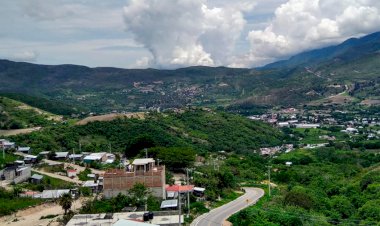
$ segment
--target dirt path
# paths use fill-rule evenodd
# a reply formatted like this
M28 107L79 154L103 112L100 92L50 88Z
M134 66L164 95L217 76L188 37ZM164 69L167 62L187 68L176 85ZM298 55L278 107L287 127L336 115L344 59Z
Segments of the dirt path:
M66 162L65 161L64 166L65 168L70 167L71 167L75 169L79 172L83 171L87 168L81 166ZM97 174L103 175L106 172L104 171L95 169L91 168L90 168L92 172L92 173ZM62 163L62 162L50 160L45 159L43 160L42 161L49 164L58 164Z
M64 212L60 205L53 203L47 203L34 207L19 211L15 214L10 215L6 216L0 218L0 226L37 226L58 225L56 221L57 218L62 216ZM81 208L84 199L77 199L73 204L71 210L75 211ZM59 216L49 219L39 219L42 217L48 215L57 215Z
M25 134L30 133L35 131L39 131L42 127L35 127L31 128L21 129L5 130L0 130L0 136L11 136L21 134Z
M82 181L78 179L72 179L66 176L58 175L59 174L50 173L45 171L34 169L32 170L38 173L42 174L55 178L69 182L77 184L82 184Z

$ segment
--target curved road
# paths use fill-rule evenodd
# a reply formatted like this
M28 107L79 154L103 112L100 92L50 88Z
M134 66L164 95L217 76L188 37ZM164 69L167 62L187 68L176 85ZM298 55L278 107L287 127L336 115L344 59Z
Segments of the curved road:
M195 219L191 224L191 226L221 226L226 219L235 213L247 207L256 203L264 194L264 190L259 188L251 188L245 187L247 188L242 188L247 192L235 200L222 206L212 210L208 213L202 215Z

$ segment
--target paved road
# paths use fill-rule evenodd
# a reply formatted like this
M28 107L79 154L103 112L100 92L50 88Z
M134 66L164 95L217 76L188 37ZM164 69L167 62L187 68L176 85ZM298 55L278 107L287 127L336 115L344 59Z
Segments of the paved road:
M264 194L264 190L257 188L243 188L246 192L244 195L233 201L213 210L208 213L202 215L194 220L191 224L191 226L219 226L223 225L224 221L229 217L235 213L247 207L247 206L255 204Z

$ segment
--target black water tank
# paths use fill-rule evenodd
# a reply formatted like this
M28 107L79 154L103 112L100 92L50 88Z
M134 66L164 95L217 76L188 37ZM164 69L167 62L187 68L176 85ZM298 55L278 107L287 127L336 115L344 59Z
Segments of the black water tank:
M146 222L144 221L149 221L149 213L144 213L143 216L143 221Z
M154 216L154 213L152 212L147 213L149 214L149 219L152 220Z

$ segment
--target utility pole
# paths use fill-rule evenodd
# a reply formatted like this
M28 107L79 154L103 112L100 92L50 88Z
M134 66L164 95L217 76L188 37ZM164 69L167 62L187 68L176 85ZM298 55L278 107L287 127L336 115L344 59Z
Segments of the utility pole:
M187 217L191 216L190 215L190 193L191 192L187 191L187 208L188 206ZM188 187L190 185L189 182L189 170L190 169L186 168L187 178L187 183Z
M181 201L180 192L178 189L178 200L179 214L179 224L177 225L181 226Z
M2 145L3 159L5 159L5 150L4 145Z
M109 143L109 151L111 155L112 152L111 143Z
M268 190L269 192L268 193L270 198L271 194L271 182L270 175L272 166L268 166Z
M148 155L147 148L144 148L146 156L147 159L148 157Z
M72 154L73 160L73 164L75 164L75 149L73 147L73 156Z

